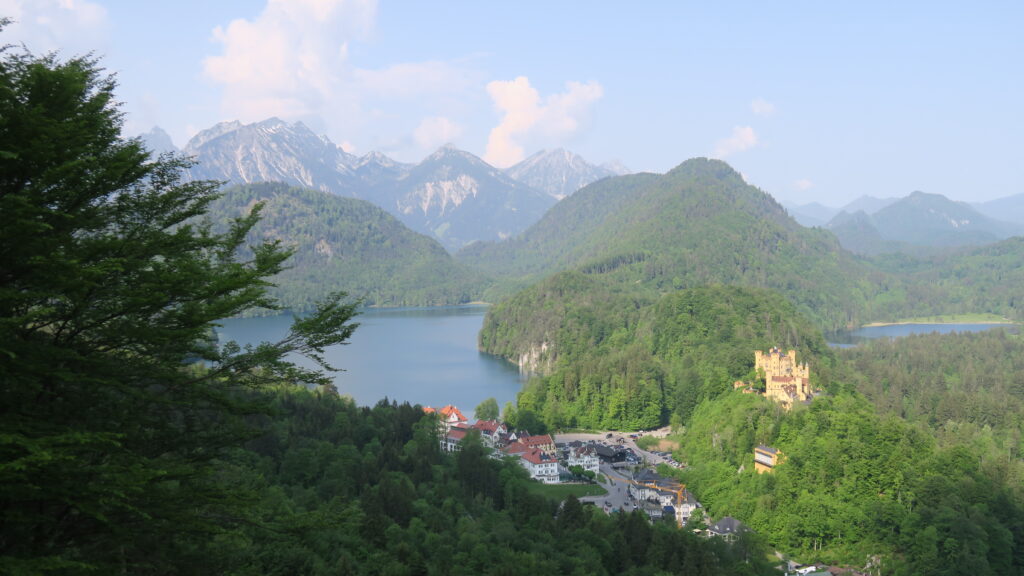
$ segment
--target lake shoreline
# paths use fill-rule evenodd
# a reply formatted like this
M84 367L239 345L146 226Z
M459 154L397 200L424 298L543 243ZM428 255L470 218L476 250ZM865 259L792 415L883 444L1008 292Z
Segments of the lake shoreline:
M874 322L862 325L860 328L868 328L892 326L925 325L1016 325L1019 323L1009 320L954 321L929 321L907 320L909 321L885 322Z

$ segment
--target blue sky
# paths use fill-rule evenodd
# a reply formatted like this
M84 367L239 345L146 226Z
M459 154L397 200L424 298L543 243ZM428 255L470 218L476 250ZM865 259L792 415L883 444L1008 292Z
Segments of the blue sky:
M840 206L862 195L903 196L918 190L976 202L1024 192L1024 2L647 2L457 2L313 0L221 0L164 2L128 0L0 0L0 12L19 21L2 34L4 42L23 42L35 51L58 50L69 56L93 50L118 77L128 135L160 125L181 147L193 133L224 120L258 121L270 116L301 121L357 154L377 149L402 161L417 161L447 141L503 167L542 148L565 147L596 163L617 159L636 171L663 172L693 156L719 156L744 174L748 181L782 200Z

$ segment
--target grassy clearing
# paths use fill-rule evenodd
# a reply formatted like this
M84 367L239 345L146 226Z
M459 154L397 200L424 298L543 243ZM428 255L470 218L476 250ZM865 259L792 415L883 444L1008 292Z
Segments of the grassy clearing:
M679 441L651 436L644 436L637 439L636 443L638 447L644 450L651 451L653 450L670 452L679 448Z
M598 496L608 494L605 489L595 484L545 484L538 482L529 482L527 486L530 492L541 495L553 500L562 501L570 495L574 495L579 498L585 496Z
M927 316L902 319L892 322L876 322L864 325L868 327L907 324L981 324L985 323L1000 324L1012 324L1015 323L1002 316L988 313L980 313L976 314L962 314Z

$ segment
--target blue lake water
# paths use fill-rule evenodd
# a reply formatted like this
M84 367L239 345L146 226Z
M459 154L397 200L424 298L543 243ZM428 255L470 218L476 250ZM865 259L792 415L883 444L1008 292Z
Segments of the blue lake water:
M327 349L326 358L334 366L345 370L335 375L335 384L341 394L349 395L360 405L372 405L384 398L438 407L448 404L456 404L469 418L476 405L490 397L496 398L500 408L508 401L513 402L524 381L516 366L499 358L478 352L477 339L487 309L484 305L451 307L410 309L374 309L363 311L356 319L360 324L347 345L337 346ZM290 315L223 320L217 334L222 341L233 340L242 345L277 340L285 336L292 320Z
M1010 324L985 324L905 324L863 327L856 330L831 334L827 336L830 345L836 347L850 347L867 340L879 338L897 338L915 334L923 334L936 333L941 334L971 332L977 332L1000 328L1004 328L1016 334L1019 330L1019 326Z

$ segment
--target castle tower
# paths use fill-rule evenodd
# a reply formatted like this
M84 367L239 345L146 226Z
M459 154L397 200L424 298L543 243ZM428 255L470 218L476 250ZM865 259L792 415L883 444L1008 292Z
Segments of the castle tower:
M797 360L796 351L791 349L784 353L778 347L774 347L765 354L759 350L755 352L755 367L759 372L763 372L765 380L765 396L784 404L788 407L794 402L802 402L811 398L812 394L809 382L809 368L807 364L799 364Z

